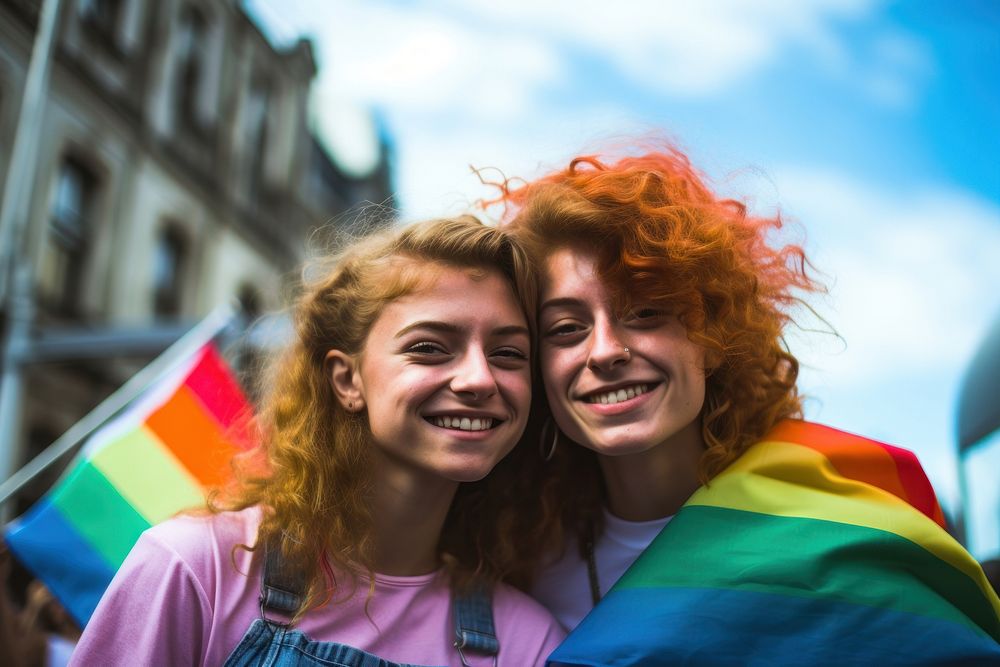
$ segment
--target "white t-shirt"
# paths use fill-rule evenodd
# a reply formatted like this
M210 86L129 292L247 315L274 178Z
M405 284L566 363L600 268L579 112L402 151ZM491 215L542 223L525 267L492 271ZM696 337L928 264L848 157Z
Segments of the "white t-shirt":
M567 630L572 630L593 607L587 561L580 555L575 534L566 546L565 554L557 560L543 567L537 578L531 594L548 609ZM600 594L604 595L667 524L672 517L640 522L625 521L604 510L605 528L603 534L597 539L594 550L594 558L598 575Z
M177 517L146 531L123 563L86 628L71 661L75 665L222 665L260 614L259 598L263 559L261 553L251 554L234 546L254 543L261 516L257 508L205 517ZM455 648L449 585L445 577L434 573L421 576L405 577L376 574L374 596L367 601L368 581L360 581L355 595L346 602L332 602L308 612L296 627L314 641L334 641L359 648L394 662L460 666L463 660ZM540 604L507 585L497 585L493 598L495 627L500 646L497 665L512 667L539 666L563 638L564 632ZM492 665L490 657L468 654L472 665Z

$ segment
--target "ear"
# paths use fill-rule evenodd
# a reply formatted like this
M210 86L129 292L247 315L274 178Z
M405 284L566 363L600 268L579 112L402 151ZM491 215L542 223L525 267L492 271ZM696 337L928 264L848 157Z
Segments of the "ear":
M325 357L326 367L331 386L338 401L345 410L352 413L360 412L365 409L364 389L359 370L357 359L353 356L339 350L330 350Z

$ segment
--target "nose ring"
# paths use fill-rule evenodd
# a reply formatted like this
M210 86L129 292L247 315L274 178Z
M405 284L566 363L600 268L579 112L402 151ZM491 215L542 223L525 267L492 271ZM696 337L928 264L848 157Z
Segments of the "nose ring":
M624 352L626 355L630 355L630 350L628 347L624 347Z

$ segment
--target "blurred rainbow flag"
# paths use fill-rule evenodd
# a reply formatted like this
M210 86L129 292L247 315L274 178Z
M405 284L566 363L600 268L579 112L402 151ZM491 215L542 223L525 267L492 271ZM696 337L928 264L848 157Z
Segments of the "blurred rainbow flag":
M203 505L206 489L228 481L232 456L249 445L248 420L250 409L244 394L223 359L211 344L200 348L181 368L149 389L131 407L95 431L60 482L27 513L9 524L5 538L13 554L53 592L82 628L86 624L115 573L143 530L183 510Z
M786 421L693 496L598 605L549 658L551 665L977 665L1000 665L1000 603L976 561L943 529L943 516L932 489L916 458L907 451L808 422Z

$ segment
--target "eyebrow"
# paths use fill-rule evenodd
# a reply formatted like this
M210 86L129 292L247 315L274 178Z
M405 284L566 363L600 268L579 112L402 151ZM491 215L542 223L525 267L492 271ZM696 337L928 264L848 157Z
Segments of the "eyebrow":
M530 338L530 333L527 327L516 325L509 325L507 326L499 327L491 332L494 335L517 335L522 334Z
M540 308L540 312L549 308L564 307L579 307L583 305L583 300L571 297L561 297L559 298L555 298L545 301Z
M396 333L394 338L398 339L412 331L419 329L425 329L447 334L454 334L461 333L462 327L447 322L437 321L429 321L428 320L415 322L405 327ZM527 327L519 325L508 325L496 328L491 331L491 335L512 335L521 334L530 337L530 333Z

